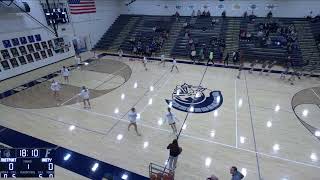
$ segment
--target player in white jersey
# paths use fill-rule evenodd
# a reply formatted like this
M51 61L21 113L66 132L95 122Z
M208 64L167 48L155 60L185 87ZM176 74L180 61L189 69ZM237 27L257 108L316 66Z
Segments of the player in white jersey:
M176 59L174 58L173 58L171 72L172 72L175 67L178 72L179 72L177 65Z
M130 112L128 114L128 118L130 123L129 123L128 127L128 131L129 131L131 126L134 126L136 132L138 136L142 136L141 135L138 131L137 128L136 120L137 122L137 114L135 108L131 108Z
M90 98L90 93L88 89L84 86L83 86L81 91L79 95L82 99L84 104L84 108L87 108L86 104L88 104L88 108L91 108L91 105L89 100Z
M81 57L77 55L75 55L75 61L77 68L77 69L81 69L82 62L81 61Z
M57 100L59 100L59 92L61 88L61 87L59 83L57 81L53 80L51 84L50 90L51 89L52 90L54 98Z
M164 68L165 66L165 56L166 55L162 54L160 60L161 60L159 64L160 66L162 63Z
M168 108L168 111L165 118L165 121L167 121L171 127L173 131L173 133L177 134L178 133L177 130L176 125L176 121L179 121L176 117L171 111L171 108Z
M143 61L143 65L146 71L148 70L147 67L147 63L148 61L146 56L144 56L143 59L142 63Z
M64 66L63 67L61 70L61 74L64 78L64 80L67 84L69 81L69 76L70 74L69 69Z
M120 47L118 50L118 54L120 61L122 59L123 53L122 49Z

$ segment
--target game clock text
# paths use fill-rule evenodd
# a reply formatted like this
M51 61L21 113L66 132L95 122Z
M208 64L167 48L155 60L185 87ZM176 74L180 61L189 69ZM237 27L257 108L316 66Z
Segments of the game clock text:
M9 148L7 149L0 149L0 178L16 178L25 177L25 178L29 177L50 178L54 178L54 149L42 148L19 148L13 149Z

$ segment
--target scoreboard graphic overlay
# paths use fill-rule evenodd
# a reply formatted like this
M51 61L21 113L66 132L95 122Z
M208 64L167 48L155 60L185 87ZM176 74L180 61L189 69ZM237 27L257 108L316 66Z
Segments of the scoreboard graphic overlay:
M9 148L7 149L0 149L0 178L10 178L29 177L50 178L54 178L54 149L50 148Z

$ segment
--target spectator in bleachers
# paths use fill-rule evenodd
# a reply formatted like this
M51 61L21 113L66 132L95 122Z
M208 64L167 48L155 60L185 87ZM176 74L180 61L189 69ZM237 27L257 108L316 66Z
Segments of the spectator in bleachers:
M247 11L245 11L243 15L244 19L247 19L248 15L247 16Z
M200 17L201 15L201 11L199 9L197 12L197 17Z
M146 56L150 57L152 53L151 54L151 50L148 44L145 48L145 52Z
M177 10L175 14L176 20L176 22L178 22L180 17L180 15L178 11Z
M188 24L188 23L189 22L185 21L182 26L184 27L182 28L187 28Z
M267 46L270 46L272 43L271 39L272 38L268 37L266 43Z
M247 32L246 35L246 39L247 41L251 41L252 37L251 33L249 32Z
M208 28L204 26L201 28L204 33L207 29Z
M320 22L320 14L319 14L313 18L311 18L311 22L313 23Z
M180 15L178 11L176 11L175 15L176 17L180 17Z
M204 17L206 17L206 13L205 10L203 11L201 16Z
M211 15L210 11L209 10L207 11L205 16L208 17L212 16Z
M261 30L257 32L257 37L259 38L264 36L264 34L262 30Z
M191 16L192 18L195 17L196 13L195 15L195 10L193 10Z
M271 11L269 11L267 15L267 18L270 19L271 19L273 15Z
M213 26L219 22L219 20L213 17L211 21L211 25Z
M138 54L138 51L136 46L134 44L133 46L132 53L136 55Z
M166 39L169 39L169 30L167 30L165 36Z
M221 15L223 17L221 18L226 18L226 11L224 10Z
M185 38L189 38L189 31L186 31L185 34Z
M244 175L237 170L237 167L233 166L230 168L230 173L232 176L231 180L240 180L244 178Z
M188 42L190 47L194 42L195 41L191 38L189 38L189 41Z
M252 23L255 21L256 17L253 13L253 11L251 15L249 15L249 22Z

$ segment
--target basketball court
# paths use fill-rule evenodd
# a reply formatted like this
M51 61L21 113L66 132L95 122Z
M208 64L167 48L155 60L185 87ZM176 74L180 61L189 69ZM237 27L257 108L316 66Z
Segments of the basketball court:
M180 121L177 124L178 129L182 129L178 144L184 149L179 157L174 179L201 180L214 174L221 179L230 179L229 168L235 166L246 175L245 179L285 180L318 179L320 166L319 157L320 144L318 139L314 134L319 127L319 107L314 105L320 101L320 92L312 88L319 85L319 80L314 78L304 78L296 82L293 87L289 82L280 79L280 74L261 75L257 72L250 74L244 70L240 79L236 78L238 70L234 69L200 65L192 65L178 62L179 72L171 71L171 62L166 62L165 67L159 66L159 61L151 61L147 65L149 71L145 71L141 61L111 56L103 56L99 60L95 60L79 69L75 68L71 72L69 84L65 84L60 76L53 78L63 83L60 95L61 100L57 101L53 98L49 88L51 81L46 81L1 100L0 111L1 116L0 125L77 152L98 160L117 166L144 176L149 176L148 168L149 164L153 163L164 166L168 157L167 145L176 137L167 122L164 121L168 106L167 100L172 101L174 90L185 83L192 86L201 86L203 90L221 92L218 100L214 97L217 104L213 111L193 113L189 113L173 108L173 112ZM132 128L128 132L128 113L133 106L141 116L137 122L141 136L137 136ZM82 86L88 87L91 93L91 109L84 109L82 103L77 94ZM56 166L56 179L87 179L80 175ZM300 94L293 107L292 100L296 93L309 88L312 93ZM305 127L302 121L312 126L313 130ZM298 102L308 102L308 100L316 101L308 105ZM208 98L205 93L203 98Z

